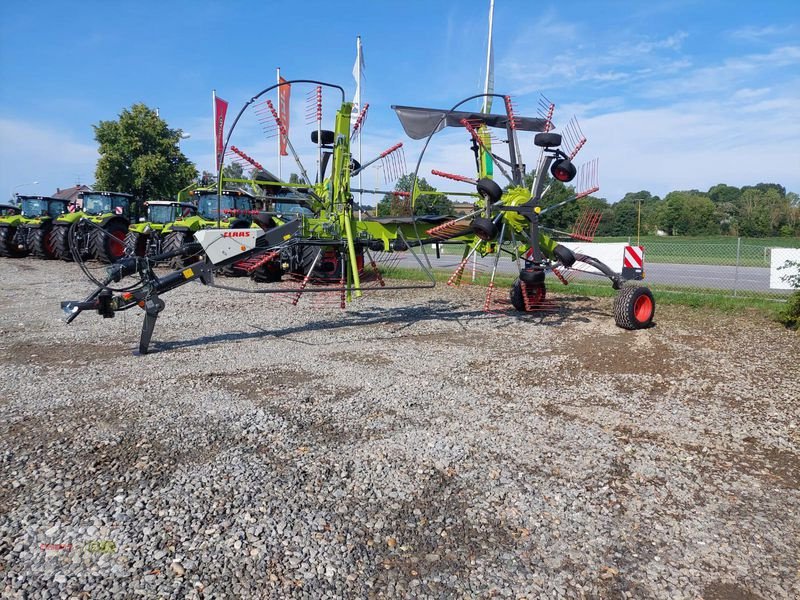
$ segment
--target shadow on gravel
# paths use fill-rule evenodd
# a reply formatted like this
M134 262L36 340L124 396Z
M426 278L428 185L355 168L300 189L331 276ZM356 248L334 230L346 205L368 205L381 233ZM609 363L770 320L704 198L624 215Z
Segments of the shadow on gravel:
M251 325L256 331L242 331L202 336L189 340L166 342L152 341L150 353L228 342L237 342L272 337L281 338L299 333L333 330L372 325L396 325L399 332L420 322L454 322L466 331L465 321L496 319L498 329L511 327L520 322L549 327L559 326L569 322L588 323L591 316L610 316L594 307L588 298L579 297L559 298L553 308L543 311L526 313L513 310L490 313L479 310L461 310L449 302L442 300L430 301L423 305L397 308L374 308L345 312L341 318L311 321L302 325L267 330ZM296 339L297 343L308 343Z

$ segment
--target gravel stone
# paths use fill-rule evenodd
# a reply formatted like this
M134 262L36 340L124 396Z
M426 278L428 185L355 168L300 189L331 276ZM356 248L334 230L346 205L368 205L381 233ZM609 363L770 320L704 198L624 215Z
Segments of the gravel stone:
M59 301L83 297L92 290L75 264L33 259L0 259L0 461L0 547L4 550L1 592L9 598L487 598L557 598L786 599L800 597L797 567L800 532L800 337L761 317L659 305L655 328L631 332L614 327L610 299L557 298L557 308L543 316L482 312L483 291L474 287L369 293L342 312L336 299L304 297L296 308L274 295L244 295L189 284L168 294L148 356L136 354L142 314L137 308L107 320L87 312L67 327L60 319ZM239 278L236 286L257 287Z

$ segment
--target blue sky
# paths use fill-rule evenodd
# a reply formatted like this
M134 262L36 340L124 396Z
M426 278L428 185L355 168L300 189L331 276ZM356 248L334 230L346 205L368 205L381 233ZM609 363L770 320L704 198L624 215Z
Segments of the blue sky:
M342 85L352 96L356 35L362 36L366 67L362 96L371 106L363 137L364 156L405 140L407 163L415 163L419 146L406 139L390 105L402 104L445 108L480 90L484 70L488 1L397 1L353 3L352 8L333 2L84 1L3 2L0 8L0 193L5 199L12 191L47 194L79 182L92 183L97 154L91 124L113 118L136 101L158 109L169 125L191 134L181 147L201 170L213 166L211 89L230 102L234 114L252 95L273 83L277 66L287 78L320 79ZM512 95L519 113L535 115L540 92L555 103L557 126L576 114L588 142L577 161L599 157L601 195L613 203L627 192L646 189L660 196L673 189L702 189L721 182L739 186L769 180L800 193L800 3L789 1L562 2L495 0L495 92ZM436 141L428 157L440 168L468 174L469 155L462 136L447 135ZM275 171L274 143L243 121L240 147ZM306 90L293 90L293 124L302 122ZM326 111L333 108L332 96L326 98ZM434 185L445 186L423 172ZM296 170L284 161L283 171Z

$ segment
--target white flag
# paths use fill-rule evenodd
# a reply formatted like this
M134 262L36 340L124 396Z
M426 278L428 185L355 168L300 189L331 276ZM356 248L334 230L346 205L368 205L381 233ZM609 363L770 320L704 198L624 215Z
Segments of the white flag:
M361 109L361 80L365 67L361 41L360 35L357 38L357 54L352 73L356 83L355 93L353 103L353 108L352 112L358 114Z

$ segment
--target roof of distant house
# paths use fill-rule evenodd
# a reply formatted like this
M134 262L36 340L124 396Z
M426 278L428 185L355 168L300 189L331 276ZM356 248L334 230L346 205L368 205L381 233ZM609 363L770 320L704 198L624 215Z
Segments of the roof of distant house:
M56 192L51 197L61 199L66 199L71 201L76 199L79 193L92 190L93 189L89 186L81 184L72 187L63 189L57 188Z

